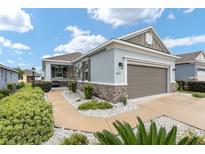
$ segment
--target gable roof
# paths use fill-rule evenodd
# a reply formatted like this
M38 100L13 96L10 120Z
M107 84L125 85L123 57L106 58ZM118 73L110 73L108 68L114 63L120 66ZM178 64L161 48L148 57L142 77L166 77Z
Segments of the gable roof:
M202 51L198 51L196 52L188 53L176 55L177 56L182 57L175 62L179 64L180 63L185 63L189 62L193 61L191 62L195 61L196 58L202 53L204 52Z
M143 33L150 32L153 34L155 35L152 37L156 38L157 41L164 50L169 54L170 54L169 50L168 49L164 43L162 42L160 37L153 27L151 26L147 26L149 27L146 27L137 31L130 33L120 37L118 37L118 39L123 40L125 41L129 39L137 36Z
M0 64L0 68L2 68L16 73L20 73L14 69L8 67L4 65Z
M33 72L31 70L27 69L25 71L24 69L24 74L27 76L32 76L33 74ZM41 74L36 72L35 71L34 76L39 77L41 76Z
M62 61L72 62L74 60L78 58L82 55L80 52L73 52L75 53L70 53L57 56L55 56L43 59L46 61L48 60L49 62L49 60Z

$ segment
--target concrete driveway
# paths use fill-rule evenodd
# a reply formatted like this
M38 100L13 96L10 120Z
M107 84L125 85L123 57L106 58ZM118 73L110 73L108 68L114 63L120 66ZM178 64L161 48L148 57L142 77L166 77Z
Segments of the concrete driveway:
M112 124L115 120L126 121L130 123L132 127L136 127L137 119L136 121L136 116L139 116L144 122L149 121L156 118L164 115L193 126L201 129L205 131L205 99L193 98L195 97L176 94L172 94L151 99L142 101L139 106L142 107L130 112L122 113L118 115L107 118L101 118L82 115L73 108L62 95L63 90L55 90L57 91L52 91L47 94L48 100L52 103L54 114L54 118L55 126L58 127L83 131L90 132L103 131L101 130L105 129L109 130L115 133L115 129L113 128Z

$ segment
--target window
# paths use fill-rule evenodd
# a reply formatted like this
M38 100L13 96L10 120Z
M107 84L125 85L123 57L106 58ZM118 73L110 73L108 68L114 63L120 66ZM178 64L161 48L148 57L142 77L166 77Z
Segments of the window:
M12 72L10 72L10 76L12 79Z
M67 78L68 71L68 67L67 66L57 65L52 65L52 78Z
M2 68L1 70L1 78L3 78L4 74L4 70Z
M83 80L89 80L89 60L87 60L83 62Z

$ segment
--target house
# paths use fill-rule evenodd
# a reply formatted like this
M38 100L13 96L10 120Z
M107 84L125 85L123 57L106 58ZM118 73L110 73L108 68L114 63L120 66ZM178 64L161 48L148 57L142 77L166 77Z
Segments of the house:
M18 76L19 72L4 65L0 64L0 89L5 88L8 86L6 85L11 83L13 84L17 84L18 82Z
M188 80L192 80L205 81L205 53L202 51L198 51L196 52L188 53L184 54L176 55L182 58L180 60L179 58L176 62L176 80L183 80L187 81Z
M32 81L33 76L33 72L31 70L27 69L23 71L24 73L21 78L18 82L31 83ZM36 72L34 73L35 79L36 80L41 80L41 77L42 75Z
M77 68L79 74L78 83L79 88L86 83L90 83L94 85L94 94L99 97L111 101L115 102L119 101L122 95L127 94L129 99L134 98L159 94L173 92L175 91L175 62L179 57L172 55L166 47L153 27L147 27L140 30L106 42L86 53L82 55L78 52L49 58L43 59L43 68L45 75L45 80L54 81L52 82L58 81L67 82L71 77L72 68Z

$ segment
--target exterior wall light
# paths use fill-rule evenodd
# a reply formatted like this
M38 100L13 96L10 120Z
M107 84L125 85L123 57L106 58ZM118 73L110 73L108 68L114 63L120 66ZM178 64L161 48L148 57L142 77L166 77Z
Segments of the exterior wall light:
M119 66L122 70L123 68L123 63L121 62L119 62Z
M173 68L173 71L176 71L176 68Z

